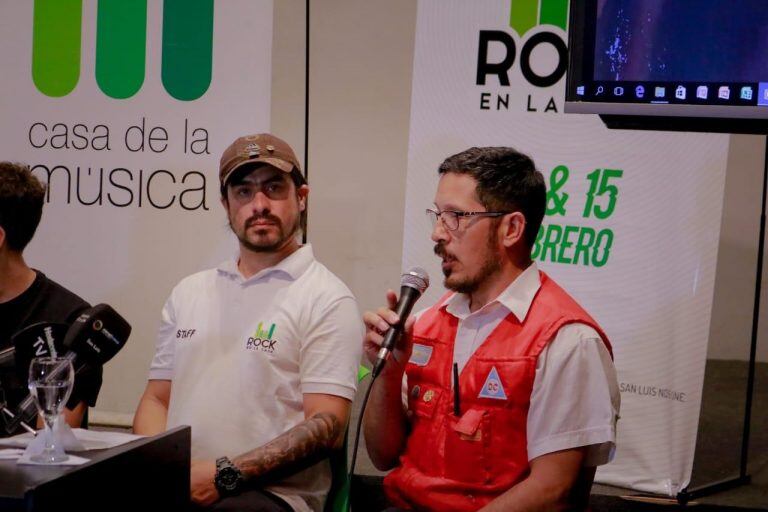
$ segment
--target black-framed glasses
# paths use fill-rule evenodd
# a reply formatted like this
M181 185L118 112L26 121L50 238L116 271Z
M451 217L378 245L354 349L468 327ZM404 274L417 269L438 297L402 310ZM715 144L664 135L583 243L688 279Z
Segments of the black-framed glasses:
M463 211L457 211L449 210L437 211L430 209L426 209L426 216L430 219L433 229L436 224L439 217L443 225L447 230L452 231L458 229L460 217L497 217L505 215L512 212L498 212L476 211L467 212Z

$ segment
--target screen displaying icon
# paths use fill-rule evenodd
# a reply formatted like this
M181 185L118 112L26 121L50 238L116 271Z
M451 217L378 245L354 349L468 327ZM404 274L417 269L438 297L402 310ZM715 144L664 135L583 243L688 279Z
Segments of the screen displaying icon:
M741 88L740 94L740 98L743 100L752 100L753 96L753 92L752 87L748 86L745 86Z
M681 85L676 88L675 95L676 98L681 100L685 100L686 98L686 88Z
M596 90L596 95L602 95L604 92L604 87L601 85L599 85Z
M643 85L637 85L635 89L635 93L637 98L643 98L645 93L645 89Z
M758 92L758 105L763 106L768 106L768 82L760 82Z
M624 93L624 88L620 86L616 86L614 89L614 95L617 96L622 96Z
M665 97L666 91L665 92L665 87L660 86L656 86L658 87L655 87L655 93L654 93L656 98L661 98Z
M721 86L718 90L718 98L723 100L727 100L730 99L730 88L727 86Z
M585 93L585 87L582 85L576 87L576 94L580 96L583 96Z
M697 89L696 93L696 97L699 99L707 99L708 95L708 87L706 86L698 86Z

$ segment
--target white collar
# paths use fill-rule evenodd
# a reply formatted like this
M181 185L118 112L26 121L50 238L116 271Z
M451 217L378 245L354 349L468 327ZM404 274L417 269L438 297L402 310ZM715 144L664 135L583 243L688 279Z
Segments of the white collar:
M226 260L216 267L218 272L245 282L261 279L267 275L274 273L281 273L286 275L293 281L303 274L314 260L311 244L307 243L283 259L274 266L263 269L247 279L243 277L238 268L239 255Z

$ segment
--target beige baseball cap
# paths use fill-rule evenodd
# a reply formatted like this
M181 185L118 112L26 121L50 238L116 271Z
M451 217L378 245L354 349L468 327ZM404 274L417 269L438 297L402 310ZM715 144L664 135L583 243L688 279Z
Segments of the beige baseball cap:
M271 134L263 134L245 135L238 138L224 151L220 160L220 184L223 188L234 172L245 165L263 163L274 167L286 173L291 173L295 167L303 179L299 162L291 147L283 140Z

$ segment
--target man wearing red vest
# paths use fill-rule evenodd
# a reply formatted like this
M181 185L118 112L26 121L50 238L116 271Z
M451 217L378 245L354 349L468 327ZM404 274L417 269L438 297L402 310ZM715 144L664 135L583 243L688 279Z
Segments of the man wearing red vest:
M385 479L385 491L395 510L483 511L584 510L596 466L607 463L613 455L620 397L608 339L594 320L548 276L539 271L529 256L547 206L544 178L528 157L508 147L472 148L446 159L439 168L440 177L433 208L426 211L435 224L431 235L450 293L406 324L406 331L372 390L364 420L366 444L372 461L381 470L393 469ZM365 314L365 350L373 362L385 331L399 320L393 310L397 296L390 290L387 295L389 307Z

